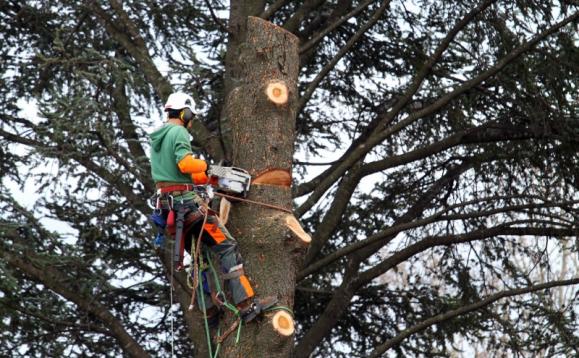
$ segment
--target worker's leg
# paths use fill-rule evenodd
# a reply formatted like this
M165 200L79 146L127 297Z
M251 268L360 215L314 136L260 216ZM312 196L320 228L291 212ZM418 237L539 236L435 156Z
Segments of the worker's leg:
M247 277L244 273L242 259L238 250L237 242L215 216L209 216L204 227L204 234L203 238L217 256L220 262L220 266L223 273L223 278L227 281L234 303L238 304L254 296L254 291Z
M244 271L241 257L238 251L237 242L223 225L221 225L216 217L210 216L204 228L204 240L211 245L213 251L218 255L223 273L223 277L229 284L229 288L234 301L240 312L241 317L246 323L251 321L277 303L277 298L273 296L269 296L260 298L256 298L254 292Z

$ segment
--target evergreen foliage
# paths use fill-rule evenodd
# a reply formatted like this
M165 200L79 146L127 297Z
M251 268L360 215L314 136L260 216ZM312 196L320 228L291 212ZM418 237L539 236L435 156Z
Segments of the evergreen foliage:
M293 190L296 214L314 239L298 271L294 310L297 322L296 357L437 356L472 355L475 350L492 355L576 356L579 345L578 303L579 142L578 93L579 77L578 3L570 0L477 1L472 0L354 1L350 0L232 1L231 9L220 0L194 1L19 1L1 0L0 13L0 356L30 357L139 355L139 349L157 357L171 355L169 282L164 270L162 253L154 249L146 199L155 191L149 174L147 132L162 122L161 103L173 89L193 94L203 112L192 131L194 146L213 162L230 159L228 123L221 110L234 83L235 61L243 16L261 16L295 34L301 43ZM175 347L181 356L191 356L195 332L186 325L186 307L176 310ZM126 342L134 342L135 351L127 351Z

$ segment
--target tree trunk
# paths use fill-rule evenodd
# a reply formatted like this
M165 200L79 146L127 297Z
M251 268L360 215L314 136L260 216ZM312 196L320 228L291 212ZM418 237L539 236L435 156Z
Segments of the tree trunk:
M290 184L291 170L294 147L297 94L297 80L299 68L298 41L294 35L264 20L251 16L247 20L247 30L245 38L239 47L235 86L226 98L225 113L232 128L232 160L234 165L248 170L254 178L263 177L250 189L249 199L292 209ZM233 203L228 226L239 242L246 270L258 297L273 295L279 299L279 304L293 308L296 266L303 254L303 247L285 224L288 213L245 203ZM233 337L227 340L223 348L223 357L289 357L293 343L293 337L284 337L274 332L270 319L273 313L268 315L261 322L251 323L242 328L241 342L235 347ZM275 180L264 180L271 171L275 173Z

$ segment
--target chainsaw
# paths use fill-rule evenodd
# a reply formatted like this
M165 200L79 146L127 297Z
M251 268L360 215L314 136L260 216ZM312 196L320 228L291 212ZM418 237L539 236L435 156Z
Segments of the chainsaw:
M216 190L235 195L240 195L243 197L247 196L251 183L251 175L246 170L235 167L227 167L215 165L211 165L207 171L208 176L218 178L217 183L215 186Z

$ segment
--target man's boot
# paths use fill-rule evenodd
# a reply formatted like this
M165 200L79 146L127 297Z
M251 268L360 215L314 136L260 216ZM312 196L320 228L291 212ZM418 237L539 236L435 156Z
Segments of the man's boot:
M267 296L262 298L250 298L244 301L237 306L240 311L241 317L245 323L249 323L265 311L270 308L274 306L278 301L277 297L271 296Z

